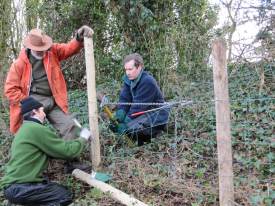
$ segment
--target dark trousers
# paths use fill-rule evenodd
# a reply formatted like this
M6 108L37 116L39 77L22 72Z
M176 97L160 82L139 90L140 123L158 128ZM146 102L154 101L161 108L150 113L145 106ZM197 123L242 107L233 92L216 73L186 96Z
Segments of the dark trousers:
M126 134L131 138L134 140L137 140L139 146L143 145L145 141L146 142L150 142L152 137L154 137L160 132L164 129L168 121L170 108L166 108L154 112L146 113L134 119L128 123L127 124L127 129Z
M5 198L9 200L11 203L16 204L31 206L64 206L68 205L73 202L72 201L72 194L63 186L59 184L51 182L47 183L29 183L13 184L8 187L4 190L4 194Z
M140 146L144 145L145 141L146 143L150 143L151 142L151 138L155 137L157 134L163 130L164 130L165 126L166 125L161 125L151 128L147 128L143 130L134 131L131 133L126 134L133 140L138 142L138 146Z

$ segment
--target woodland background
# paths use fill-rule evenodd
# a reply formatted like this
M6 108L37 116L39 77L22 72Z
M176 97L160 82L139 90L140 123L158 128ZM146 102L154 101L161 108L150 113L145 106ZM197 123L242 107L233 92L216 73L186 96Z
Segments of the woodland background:
M219 6L211 4L206 0L60 0L53 1L49 0L1 0L0 7L1 16L0 23L0 163L0 176L3 175L4 166L9 158L9 149L12 139L8 130L9 124L8 116L9 110L8 102L3 95L3 88L6 75L10 65L20 51L22 39L29 30L36 27L41 28L57 42L68 42L80 26L89 24L94 30L94 42L97 89L105 92L112 101L117 101L123 73L122 60L124 55L137 51L144 56L146 69L154 75L159 83L167 101L178 101L192 98L194 105L186 107L176 107L172 109L168 129L150 143L141 147L129 145L124 137L116 136L108 128L105 118L99 117L102 152L102 170L113 175L112 185L151 205L218 205L218 179L214 105L211 57L211 42L220 36L226 40L228 49L228 71L231 106L233 161L235 197L235 205L273 205L275 200L274 173L274 132L275 120L274 103L275 13L275 2L270 0L243 1L239 0L221 0L216 2L226 10L227 20L221 27L217 27ZM71 112L75 113L82 124L88 125L86 86L84 51L61 64L70 93L69 95ZM59 162L51 164L48 173L51 179L70 186L75 194L76 200L73 205L121 205L109 197L77 180L68 175L63 175ZM248 45L245 40L235 41L233 37L239 26L253 20L261 28ZM88 160L89 156L88 152L82 158ZM4 201L1 193L0 202Z

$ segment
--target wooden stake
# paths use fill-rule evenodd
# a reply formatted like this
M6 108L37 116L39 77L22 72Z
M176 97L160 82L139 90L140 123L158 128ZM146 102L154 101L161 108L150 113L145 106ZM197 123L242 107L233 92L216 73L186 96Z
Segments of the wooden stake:
M78 169L75 169L72 174L77 178L100 190L103 192L108 194L113 198L123 204L129 206L148 206L148 205L123 192L101 181L91 178L91 175L82 171Z
M99 139L98 118L97 103L96 92L96 88L95 67L94 56L93 43L93 39L91 38L84 37L85 58L86 64L87 87L88 98L89 120L89 124L90 128L93 138L91 138L91 159L94 171L99 166L100 162L100 144Z
M218 156L219 176L219 196L220 206L232 206L234 201L233 177L232 160L231 138L230 125L230 114L229 101L228 84L226 54L226 45L224 41L220 39L215 40L212 46L213 64L213 73L214 85L215 101L216 121L217 143Z

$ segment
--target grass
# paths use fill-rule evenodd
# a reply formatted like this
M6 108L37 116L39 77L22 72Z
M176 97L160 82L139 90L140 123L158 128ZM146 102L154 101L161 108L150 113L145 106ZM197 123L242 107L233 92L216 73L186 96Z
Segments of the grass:
M219 200L218 191L218 172L216 143L214 103L212 102L213 96L213 85L210 80L205 82L183 82L182 85L177 85L178 90L169 95L169 101L175 101L182 98L194 100L194 104L184 108L174 107L171 113L168 129L150 143L140 147L128 147L124 136L117 136L108 129L108 121L101 115L99 119L102 165L101 170L112 175L111 185L153 206L181 205L217 205ZM275 190L273 181L274 167L274 123L275 116L274 107L274 87L272 79L274 75L273 70L266 69L266 81L263 88L259 88L259 76L255 68L247 67L235 68L229 74L231 106L231 115L234 180L235 202L241 205L261 205L268 206L274 204ZM58 172L63 164L57 163L49 169L52 178L72 188L76 198L74 205L122 205L106 195L71 177ZM88 119L87 98L85 90L70 91L69 95L71 112L75 113L82 124L88 127ZM104 90L109 96L111 101L116 101L120 83L115 82L99 85L99 89ZM2 153L1 160L1 176L4 163L7 159L7 155L10 139L1 137L1 149ZM87 160L90 158L88 149L81 159ZM165 89L169 91L174 91L170 88ZM180 92L182 96L176 95Z

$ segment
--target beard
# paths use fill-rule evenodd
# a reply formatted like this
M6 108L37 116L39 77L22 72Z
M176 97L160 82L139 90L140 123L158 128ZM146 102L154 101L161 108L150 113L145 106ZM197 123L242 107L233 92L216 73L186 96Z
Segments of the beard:
M38 60L42 60L44 58L45 54L45 53L41 56L42 55L38 55L32 50L31 49L31 53L34 58Z

